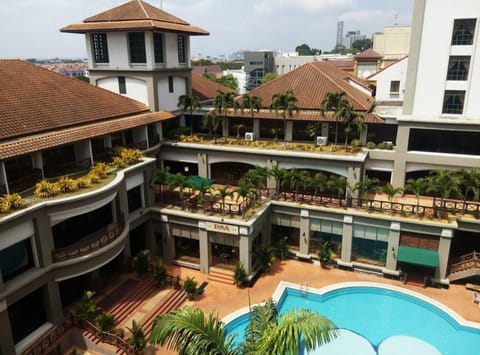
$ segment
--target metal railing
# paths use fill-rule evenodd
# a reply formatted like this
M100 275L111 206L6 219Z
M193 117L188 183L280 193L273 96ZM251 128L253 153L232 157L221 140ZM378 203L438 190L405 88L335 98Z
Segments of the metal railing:
M110 224L105 234L100 235L99 237L92 241L78 246L61 248L52 251L52 260L54 263L72 259L91 253L109 244L119 237L123 229L123 224Z

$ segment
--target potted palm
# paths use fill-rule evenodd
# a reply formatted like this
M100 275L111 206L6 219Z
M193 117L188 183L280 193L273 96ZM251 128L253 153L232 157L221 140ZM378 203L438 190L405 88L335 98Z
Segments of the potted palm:
M322 267L325 268L330 266L332 262L332 252L329 241L325 241L320 244L320 246L318 256Z
M195 279L193 278L187 277L183 284L183 289L185 292L189 300L193 300L195 295L197 292L197 282L193 280Z
M237 288L244 286L244 285L248 279L248 276L244 267L242 263L239 261L236 265L234 270L233 281Z

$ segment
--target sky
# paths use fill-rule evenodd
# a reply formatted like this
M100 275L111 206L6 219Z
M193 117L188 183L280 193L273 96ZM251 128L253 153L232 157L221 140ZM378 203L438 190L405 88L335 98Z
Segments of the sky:
M337 21L344 21L344 31L359 30L368 37L377 32L382 32L385 25L411 25L413 0L162 0L144 0L166 11L192 24L210 32L210 36L194 36L191 40L191 53L192 57L228 55L239 50L255 50L264 49L292 52L298 44L307 43L310 47L328 51L334 48L336 40ZM34 58L41 59L50 58L86 58L86 53L84 36L80 34L60 33L59 29L67 25L81 22L88 17L126 2L126 0L0 0L2 4L0 12L0 32L3 39L0 51L0 59L17 58L23 59Z

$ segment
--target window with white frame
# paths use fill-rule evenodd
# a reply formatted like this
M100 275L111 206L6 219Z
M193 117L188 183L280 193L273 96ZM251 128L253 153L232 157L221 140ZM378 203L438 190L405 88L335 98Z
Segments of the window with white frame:
M91 37L92 41L92 45L93 57L95 63L109 63L108 47L107 42L107 37L106 33L92 33Z
M396 80L392 80L391 82L390 80L390 95L393 96L399 96L400 92L400 81Z

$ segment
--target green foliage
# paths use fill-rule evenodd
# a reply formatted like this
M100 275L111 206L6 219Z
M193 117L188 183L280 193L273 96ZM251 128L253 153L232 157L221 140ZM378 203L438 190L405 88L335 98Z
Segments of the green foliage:
M288 236L283 236L285 237L280 238L275 248L275 255L281 259L283 259L282 260L287 258L289 251L288 240Z
M279 74L271 72L270 73L266 73L262 79L261 83L262 85L277 78Z
M323 52L319 49L315 48L310 48L310 46L304 43L305 44L298 45L295 49L299 56L319 55Z
M372 141L368 141L370 142L367 142L367 148L370 149L374 149L376 148L376 144Z
M370 48L372 48L373 43L371 39L369 38L365 38L367 39L359 39L355 40L352 44L352 48L359 50L361 52L366 50Z
M181 135L188 135L190 132L190 128L186 127L177 127L167 131L166 136L169 139L179 140Z
M52 197L57 195L61 193L59 186L55 183L50 182L46 180L42 180L38 183L37 183L34 191L34 195L41 198L45 198Z
M255 267L260 273L264 273L270 270L273 265L275 258L272 248L268 246L267 246L260 249L256 252L257 255L255 263Z
M144 332L141 326L134 320L132 322L132 326L131 328L127 327L131 334L129 338L129 343L133 348L134 350L138 351L142 351L145 349L146 345L146 341Z
M393 150L394 148L394 144L389 142L390 143L386 143L386 147L384 147L388 150Z
M322 264L323 265L327 265L331 264L332 258L332 252L329 241L324 241L320 243L319 253L318 251L319 260Z
M91 183L91 179L87 176L83 176L76 179L76 180L78 188L86 188L90 186L92 182Z
M94 321L96 315L100 308L93 302L93 298L96 292L87 290L84 293L81 299L76 306L76 312L79 317L86 319L90 321Z
M218 83L223 85L232 89L236 92L238 91L238 81L232 74L228 74L224 76L223 76L217 80Z
M221 65L222 71L229 70L241 70L244 64L241 62L223 62L219 64Z
M133 269L138 275L142 275L146 273L148 271L149 267L149 255L143 252L140 252L136 254L132 260L132 265Z
M16 209L21 207L25 203L24 202L23 198L17 193L13 193L11 194L7 194L0 198L0 212L3 213L9 212L12 209Z
M70 178L71 177L62 176L57 182L59 188L61 193L67 193L75 191L79 189L77 180Z
M105 179L108 175L110 168L107 163L102 162L98 162L90 169L90 173L95 174L100 179Z
M183 284L183 289L187 295L187 297L192 300L197 292L197 283L194 279L194 278L187 277L184 281Z
M248 276L245 269L243 265L244 264L239 261L238 261L234 269L234 273L233 277L234 283L237 287L242 287L246 282L248 280Z
M159 263L154 266L153 273L153 280L154 284L160 287L162 287L166 284L167 276L167 270L163 264Z
M314 137L321 136L322 132L322 122L310 122L306 127L306 132L309 137Z
M143 156L143 153L138 149L132 149L120 147L116 153L113 160L113 164L119 168L124 168L130 165L132 165L138 163ZM107 167L107 171L108 173L108 169Z
M383 142L379 143L376 145L377 150L378 149L382 149L382 150L386 148L386 144Z
M101 312L95 319L95 323L98 328L104 332L113 334L115 329L116 323L116 321L113 315L107 312Z

